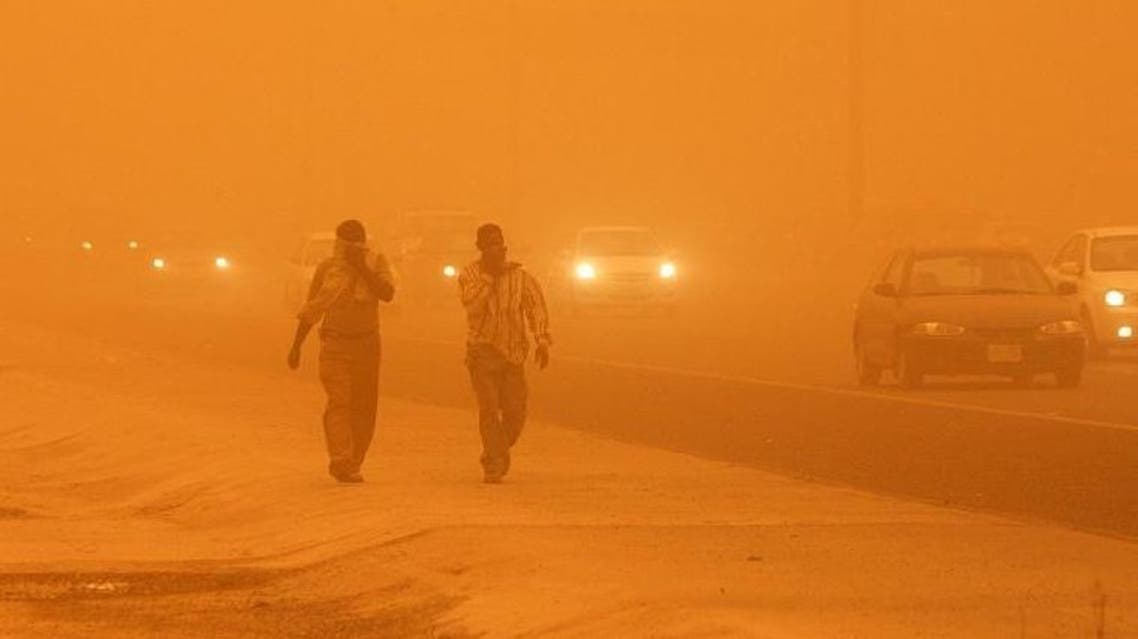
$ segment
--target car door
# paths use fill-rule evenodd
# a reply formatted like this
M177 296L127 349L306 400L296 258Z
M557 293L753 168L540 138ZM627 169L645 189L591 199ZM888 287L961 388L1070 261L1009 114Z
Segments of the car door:
M893 340L895 333L895 326L899 303L899 297L884 294L879 285L888 285L896 292L900 292L905 265L909 259L907 253L899 251L895 253L863 293L857 313L856 338L870 362L881 367L891 366L893 361Z

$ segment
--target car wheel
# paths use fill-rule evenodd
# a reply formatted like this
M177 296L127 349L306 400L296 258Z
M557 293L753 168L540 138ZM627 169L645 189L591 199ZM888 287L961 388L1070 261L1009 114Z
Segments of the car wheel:
M1087 359L1097 361L1107 359L1109 354L1107 348L1099 342L1096 330L1091 316L1088 310L1084 308L1081 315L1081 321L1084 327L1087 343Z
M902 351L899 355L895 371L896 378L900 387L907 390L918 389L923 385L924 378L924 374L914 363L911 356Z
M879 385L882 372L881 367L873 365L862 347L859 345L855 347L855 362L858 385L865 387L875 386Z
M1081 366L1076 366L1056 371L1056 377L1059 388L1076 388L1081 384L1083 369Z

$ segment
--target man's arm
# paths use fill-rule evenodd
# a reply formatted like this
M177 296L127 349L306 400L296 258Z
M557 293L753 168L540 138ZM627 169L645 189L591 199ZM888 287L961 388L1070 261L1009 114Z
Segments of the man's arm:
M317 268L309 288L307 299L298 314L298 323L293 342L288 358L288 364L290 368L295 369L299 366L301 347L312 328L322 317L341 292L344 284L343 278L335 275L329 276L328 272L330 263L326 261L320 264Z
M364 280L370 291L383 302L392 302L395 292L394 277L389 264L383 254L375 254L374 267L369 268L365 261L353 265Z
M540 285L535 278L527 272L523 272L522 306L530 329L534 335L537 345L535 356L539 368L543 369L549 364L549 349L552 344L552 337L550 333L548 308Z

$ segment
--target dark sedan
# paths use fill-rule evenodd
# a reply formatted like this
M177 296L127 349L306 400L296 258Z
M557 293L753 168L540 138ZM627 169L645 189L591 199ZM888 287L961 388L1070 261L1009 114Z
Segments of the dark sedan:
M853 337L858 380L861 385L878 385L884 370L891 370L902 387L920 387L926 375L1003 375L1022 385L1029 385L1037 373L1053 373L1061 387L1075 387L1081 382L1087 340L1069 297L1077 291L1071 283L1055 286L1029 253L998 249L964 249L900 250L891 257L864 292L857 307Z

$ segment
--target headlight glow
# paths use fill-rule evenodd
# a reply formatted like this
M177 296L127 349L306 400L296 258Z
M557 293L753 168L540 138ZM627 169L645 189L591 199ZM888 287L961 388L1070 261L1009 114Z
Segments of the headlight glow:
M597 274L596 270L593 265L586 263L581 263L577 265L575 270L577 278L583 280L591 280L596 278Z
M151 262L152 267L157 270L162 270L166 268L167 264L165 259L161 258L154 258Z
M659 270L659 276L663 279L674 279L677 275L677 270L676 265L670 262L667 262L660 265Z
M135 241L136 240L132 240L127 243L127 245L128 249L132 250L136 250L140 247L139 242Z
M445 265L442 270L444 277L449 278L453 278L458 275L458 271L456 267L452 265Z
M214 263L215 267L219 270L228 270L231 266L231 262L226 257L220 256L215 258Z
M1123 339L1129 339L1133 338L1134 334L1133 327L1126 325L1118 328L1117 333L1118 338Z
M1046 324L1040 327L1040 332L1046 335L1068 335L1079 334L1083 332L1083 328L1080 322L1072 320L1065 320Z
M1123 291L1117 290L1108 290L1104 296L1104 301L1107 306L1114 307L1120 307L1126 305L1127 297Z
M92 242L88 241L83 241L80 245L83 251L89 252L93 250L94 246Z
M913 334L924 336L945 337L962 335L966 329L962 326L940 322L923 322L915 325L912 330Z

